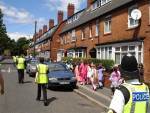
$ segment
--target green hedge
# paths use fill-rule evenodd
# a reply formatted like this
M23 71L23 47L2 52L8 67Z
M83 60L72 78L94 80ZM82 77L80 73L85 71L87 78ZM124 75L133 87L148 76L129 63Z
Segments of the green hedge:
M64 62L68 62L66 61L73 63L73 64L80 61L82 59L84 61L86 61L90 63L93 62L97 67L100 63L101 64L107 69L111 69L114 65L114 61L112 60L104 60L93 58L76 58L68 57L64 57L63 60Z

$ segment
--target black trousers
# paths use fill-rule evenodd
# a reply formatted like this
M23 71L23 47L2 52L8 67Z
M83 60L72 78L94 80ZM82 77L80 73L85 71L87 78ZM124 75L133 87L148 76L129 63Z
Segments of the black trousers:
M38 84L37 96L37 100L38 98L40 101L41 95L41 88L43 91L43 96L44 102L47 102L47 91L46 84Z
M24 69L18 69L18 81L19 83L23 83L24 81Z

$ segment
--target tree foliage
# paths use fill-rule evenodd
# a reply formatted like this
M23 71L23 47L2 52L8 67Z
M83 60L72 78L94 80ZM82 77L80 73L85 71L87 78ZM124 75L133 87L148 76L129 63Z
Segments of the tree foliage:
M5 53L6 55L7 51L11 51L9 52L13 55L22 54L26 54L26 50L27 50L29 46L30 40L27 40L26 37L20 37L16 42L14 39L10 39L7 34L6 27L4 23L3 22L3 15L1 9L0 10L0 54L4 54Z

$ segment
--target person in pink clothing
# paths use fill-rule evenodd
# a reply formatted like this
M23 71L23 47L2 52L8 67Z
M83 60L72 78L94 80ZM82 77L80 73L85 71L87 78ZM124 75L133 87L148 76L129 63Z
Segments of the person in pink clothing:
M79 62L77 62L75 67L74 72L78 83L79 82L80 82L79 69Z
M115 65L113 68L113 72L111 74L109 79L110 79L112 83L111 84L111 88L113 95L115 90L120 84L120 81L121 77L120 70L119 72L118 66Z
M80 84L85 85L86 84L87 74L87 65L86 61L83 62L82 60L79 68L79 71L80 75L79 75L81 79L81 80Z

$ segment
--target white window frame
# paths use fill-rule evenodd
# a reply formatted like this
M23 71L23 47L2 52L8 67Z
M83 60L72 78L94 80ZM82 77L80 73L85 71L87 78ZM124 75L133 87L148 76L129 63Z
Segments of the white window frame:
M112 0L101 0L101 6L102 6L106 4Z
M139 21L137 20L132 19L131 15L131 11L134 9L137 9L138 8L137 4L135 5L134 5L128 8L128 28L134 28L138 26L139 25ZM131 20L133 23L131 25Z
M95 31L95 36L99 36L99 20L96 20Z
M71 35L71 41L73 41L71 42L76 41L76 39L75 30L72 30Z
M110 15L106 17L104 21L104 34L111 33L111 15Z
M82 28L81 31L81 38L82 40L85 39L85 28Z
M89 26L89 36L91 39L92 35L92 26Z

